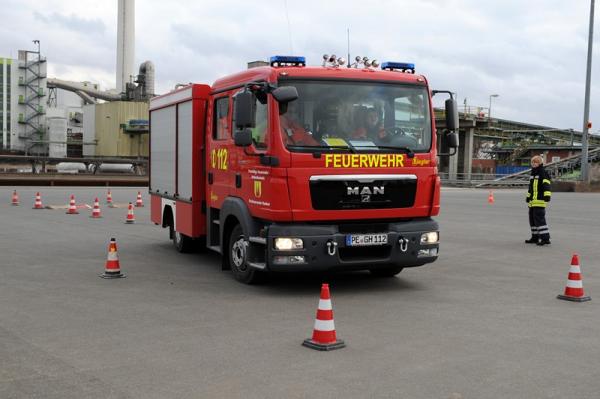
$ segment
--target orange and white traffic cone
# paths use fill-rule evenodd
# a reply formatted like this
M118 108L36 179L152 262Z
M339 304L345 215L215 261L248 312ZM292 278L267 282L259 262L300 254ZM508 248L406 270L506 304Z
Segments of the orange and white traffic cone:
M108 249L108 253L107 260L105 266L105 272L99 276L106 279L120 278L127 277L121 273L119 260L118 258L116 241L115 238L111 238Z
M332 306L328 284L322 284L320 299L317 311L312 338L304 340L302 345L310 348L322 351L328 351L345 347L344 341L337 339L335 330Z
M489 204L493 204L495 202L494 198L493 191L490 190L489 193L488 198L488 202Z
M12 195L11 204L13 206L19 206L19 196L16 190L15 189Z
M79 212L77 210L75 199L74 195L71 195L70 198L69 206L67 211L66 214L79 214Z
M577 302L581 302L590 301L591 297L584 294L582 278L578 255L577 254L573 254L569 271L567 284L565 288L564 295L558 295L557 298L560 299Z
M144 207L144 205L142 199L141 192L138 191L137 198L136 200L135 207Z
M125 223L127 224L131 224L135 223L135 218L133 208L133 206L131 202L128 205L128 212Z
M102 218L101 213L100 207L99 206L99 202L98 198L95 198L94 205L92 212L91 218Z
M112 198L111 190L110 189L107 191L106 202L108 207L114 207L113 201Z
M42 202L41 196L39 192L37 192L35 198L33 209L44 209Z

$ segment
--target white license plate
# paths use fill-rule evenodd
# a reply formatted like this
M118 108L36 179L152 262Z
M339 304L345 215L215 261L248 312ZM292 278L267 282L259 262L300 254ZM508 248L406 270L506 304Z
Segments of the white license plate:
M386 245L388 242L388 234L354 234L352 235L346 235L346 246L373 246Z

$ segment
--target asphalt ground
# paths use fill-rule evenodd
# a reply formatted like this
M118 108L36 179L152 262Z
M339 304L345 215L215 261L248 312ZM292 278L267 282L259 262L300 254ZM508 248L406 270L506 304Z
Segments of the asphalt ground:
M149 196L144 192L145 208L136 208L136 224L124 225L126 208L106 209L104 188L19 188L21 207L10 206L11 188L0 188L0 398L457 398L598 398L600 394L600 198L597 194L555 193L547 214L553 242L548 248L523 243L530 236L523 190L495 191L495 204L487 204L488 190L443 189L442 198L440 259L431 265L405 270L395 278L379 279L362 272L339 274L290 274L274 276L264 285L248 286L236 282L229 273L221 271L219 257L214 254L179 254L174 251L167 232L149 222ZM338 337L346 341L347 348L330 352L319 352L300 346L311 334L322 281L330 283ZM591 302L575 303L555 299L565 288L572 252L580 255L585 292L593 298ZM42 191L44 205L66 205L72 192L79 203L93 204L94 196L100 197L104 219L90 219L90 209L80 209L80 215L65 215L65 209L31 210L35 191ZM127 279L102 280L109 238L116 237L121 267ZM113 199L121 205L134 200L138 188L113 188Z

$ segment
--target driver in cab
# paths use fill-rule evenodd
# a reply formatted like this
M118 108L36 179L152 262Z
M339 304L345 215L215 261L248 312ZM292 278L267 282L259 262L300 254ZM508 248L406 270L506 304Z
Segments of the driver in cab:
M386 139L386 133L384 127L380 121L378 111L374 108L368 108L364 120L364 127L360 127L354 131L351 135L353 139L375 140L378 141Z

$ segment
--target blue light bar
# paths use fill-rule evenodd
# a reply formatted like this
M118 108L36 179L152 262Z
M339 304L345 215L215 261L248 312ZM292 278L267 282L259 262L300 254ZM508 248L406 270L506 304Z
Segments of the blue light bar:
M270 66L305 66L306 64L304 56L272 56L270 59Z
M413 63L391 62L383 62L381 66L382 71L383 70L400 70L403 72L415 73L415 66Z

